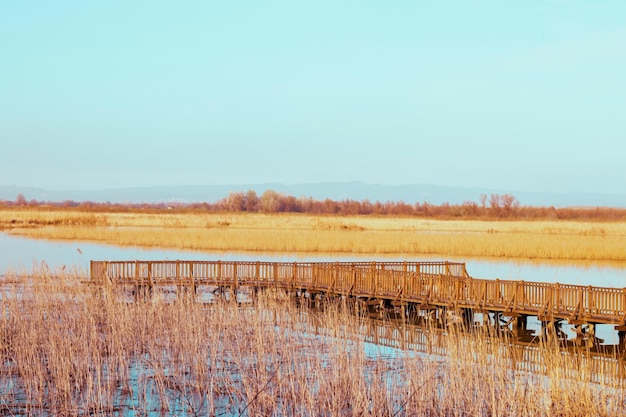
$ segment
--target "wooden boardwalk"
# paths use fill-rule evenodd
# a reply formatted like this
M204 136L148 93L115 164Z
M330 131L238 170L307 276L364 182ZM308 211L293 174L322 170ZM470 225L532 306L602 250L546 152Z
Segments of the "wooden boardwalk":
M612 324L620 331L626 330L626 288L609 288L536 282L482 279L473 278L468 275L464 263L445 262L289 262L219 261L177 261L91 261L91 282L130 285L151 289L156 286L173 285L190 287L211 286L229 287L235 290L245 286L254 288L275 287L311 293L352 297L370 302L378 300L386 304L414 306L422 310L441 309L458 311L489 312L506 317L520 317L535 316L543 322L566 321L571 324Z
M276 288L290 291L302 301L310 304L326 297L339 297L362 305L370 314L354 329L343 329L345 334L357 333L368 342L431 354L445 355L444 344L434 343L423 324L444 330L452 325L465 330L479 329L485 337L507 336L498 340L517 351L512 357L511 369L542 373L548 369L536 343L550 334L560 340L561 346L572 350L580 362L580 369L592 375L595 382L608 379L620 385L626 372L626 328L625 323L626 289L620 289L535 282L477 279L469 276L464 263L447 262L302 262L209 261L91 261L90 284L130 287L137 294L146 294L158 287L173 287L197 290L203 287L241 291L256 291L263 288ZM595 337L594 330L597 324L614 325L619 335L619 345L603 345L603 341ZM541 334L527 329L528 317L536 317L541 323ZM572 339L559 329L564 322L574 325L576 333ZM327 331L312 323L316 334ZM380 316L371 314L373 310L381 312ZM384 317L384 321L371 318Z

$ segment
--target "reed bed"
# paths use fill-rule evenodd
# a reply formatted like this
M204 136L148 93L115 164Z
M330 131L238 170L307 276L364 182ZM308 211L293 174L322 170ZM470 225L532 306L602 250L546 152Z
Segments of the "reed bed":
M70 416L96 415L211 416L509 416L606 416L625 415L622 387L594 383L590 373L582 372L580 363L550 348L541 348L547 364L545 374L516 371L511 362L516 359L515 351L480 335L470 336L450 329L444 338L437 332L427 332L433 354L397 350L382 355L365 342L357 330L363 319L344 310L341 303L329 304L320 312L296 306L286 294L268 291L250 305L221 300L207 306L184 295L171 302L159 295L129 303L113 294L80 283L80 273L60 275L44 269L32 275L11 275L2 284L0 309L0 414L23 416L59 415Z
M447 257L490 257L518 259L539 259L626 262L626 222L522 221L438 220L394 217L352 216L341 217L282 214L245 213L211 214L89 213L14 209L0 211L0 229L16 235L47 239L100 242L118 245L149 246L175 249L221 251L251 251L305 253L334 253L443 255Z

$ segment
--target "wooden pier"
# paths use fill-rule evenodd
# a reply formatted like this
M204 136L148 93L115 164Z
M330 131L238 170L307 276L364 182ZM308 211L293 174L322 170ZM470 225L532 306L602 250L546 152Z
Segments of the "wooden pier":
M531 333L527 328L528 317L536 317L542 324L542 333L551 333L565 341L569 337L560 330L562 322L574 325L576 335L573 344L593 346L603 342L595 338L594 329L597 324L613 325L618 332L620 346L626 342L626 288L609 288L551 283L471 278L468 274L464 263L450 262L266 262L244 261L177 261L91 261L90 282L102 285L119 285L132 286L138 291L151 291L158 286L175 286L195 291L202 286L212 286L231 289L236 292L245 287L255 290L266 288L280 288L306 295L310 298L340 296L362 304L400 312L403 318L416 315L440 322L459 322L472 327L478 314L485 325L490 325L497 331L505 331L520 339L528 338Z

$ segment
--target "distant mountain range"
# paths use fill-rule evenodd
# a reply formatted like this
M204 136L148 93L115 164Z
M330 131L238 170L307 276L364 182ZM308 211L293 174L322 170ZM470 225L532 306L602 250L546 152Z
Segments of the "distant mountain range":
M481 194L513 194L522 206L587 207L615 207L626 208L626 194L609 194L582 192L570 193L542 192L530 192L477 188L451 187L423 184L390 186L390 185L367 184L362 182L339 182L333 183L298 184L288 185L278 183L233 185L122 188L96 190L78 190L54 191L31 187L0 186L0 199L14 201L20 193L28 200L59 202L67 200L124 203L185 203L206 202L213 203L228 196L230 192L254 190L260 195L267 189L297 197L310 197L317 200L331 199L339 201L347 199L360 201L368 199L372 202L403 201L407 203L426 202L437 205L447 202L451 204L460 204L467 200L479 203Z

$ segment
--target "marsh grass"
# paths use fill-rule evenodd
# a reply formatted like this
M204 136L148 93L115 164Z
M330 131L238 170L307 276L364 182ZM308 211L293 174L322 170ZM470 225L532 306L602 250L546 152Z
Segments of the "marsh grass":
M0 210L0 229L18 235L47 239L100 242L118 245L128 245L190 250L286 252L295 253L335 253L444 255L448 257L495 257L499 258L603 261L626 262L626 222L524 221L439 220L393 217L350 216L340 217L285 214L239 213L217 214L84 213L55 211L18 210Z
M35 209L22 209L20 210L10 210L0 212L0 230L15 228L23 228L27 229L48 226L86 226L90 227L103 226L107 226L107 221L105 215L98 215L94 213L84 213L69 211L54 211L48 212Z
M284 293L268 291L259 296L256 303L243 305L222 300L210 305L195 302L188 296L168 302L158 294L144 301L122 302L116 294L80 284L80 274L55 275L45 268L32 275L11 275L2 285L0 312L0 413L7 415L78 415L329 416L612 416L624 414L623 389L593 382L590 373L581 372L580 363L547 346L541 348L547 365L545 374L516 371L510 365L516 353L490 338L449 330L443 338L440 333L428 332L431 345L446 351L445 356L397 350L381 355L366 345L358 331L362 318L346 312L342 302L327 304L324 309L314 311L296 306Z

